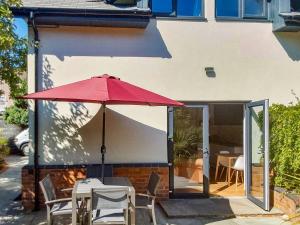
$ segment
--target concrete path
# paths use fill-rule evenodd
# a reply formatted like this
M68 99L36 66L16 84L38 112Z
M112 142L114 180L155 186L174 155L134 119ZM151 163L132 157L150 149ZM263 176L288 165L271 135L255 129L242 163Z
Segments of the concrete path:
M8 211L12 208L15 203L14 200L20 195L21 191L21 168L28 163L28 157L24 157L15 155L13 155L6 157L6 161L8 165L8 169L2 173L0 175L0 216L2 216L6 215Z

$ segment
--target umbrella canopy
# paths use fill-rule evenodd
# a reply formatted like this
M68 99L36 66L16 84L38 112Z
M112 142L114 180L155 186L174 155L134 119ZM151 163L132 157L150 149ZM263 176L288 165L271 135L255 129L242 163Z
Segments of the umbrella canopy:
M152 92L128 83L120 80L119 78L105 74L101 76L96 76L89 79L61 86L43 91L30 94L23 96L24 99L47 100L56 101L77 102L98 103L102 104L104 108L103 112L102 135L102 144L101 148L102 160L102 167L101 174L103 182L104 180L104 159L106 151L105 140L105 106L114 104L118 105L138 105L161 106L184 106L184 104L162 96Z
M101 76L96 76L89 79L61 86L43 91L23 96L23 98L27 99L31 99L50 100L55 101L78 102L100 103L105 105L114 104L144 105L157 106L183 106L183 104L179 102L173 100L162 96L120 80L120 79L106 74Z

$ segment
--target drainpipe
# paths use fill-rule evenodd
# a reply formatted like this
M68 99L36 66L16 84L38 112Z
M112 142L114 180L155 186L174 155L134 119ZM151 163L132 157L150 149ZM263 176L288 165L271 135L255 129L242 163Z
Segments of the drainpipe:
M39 210L39 161L38 146L39 142L38 137L38 121L39 123L38 116L38 100L35 100L34 109L34 183L35 199L35 203L34 210L37 211ZM31 11L29 20L34 32L34 44L35 64L34 72L35 78L35 92L39 91L38 90L38 66L39 48L39 44L40 40L39 39L39 35L37 27L35 23L34 16L35 18L34 12Z

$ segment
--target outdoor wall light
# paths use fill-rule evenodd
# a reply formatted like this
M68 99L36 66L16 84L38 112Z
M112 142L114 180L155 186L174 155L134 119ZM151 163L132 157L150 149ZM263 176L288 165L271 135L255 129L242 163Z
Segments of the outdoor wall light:
M215 72L214 67L205 67L205 70L207 77L216 77L216 73Z

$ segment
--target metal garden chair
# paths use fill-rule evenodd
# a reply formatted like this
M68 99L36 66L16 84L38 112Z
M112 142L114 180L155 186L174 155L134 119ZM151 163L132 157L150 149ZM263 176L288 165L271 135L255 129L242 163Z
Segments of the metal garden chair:
M46 207L47 207L47 221L48 225L52 225L54 220L54 217L64 215L72 215L72 198L67 198L57 199L55 189L50 177L49 173L44 179L39 182L41 188L44 195ZM71 191L72 189L73 188L70 188L66 189L62 189L62 191Z
M149 210L150 216L152 220L154 225L157 225L155 213L155 203L157 191L159 184L160 180L160 176L156 173L153 173L153 171L150 176L148 184L146 193L137 193L138 200L137 205L135 208L138 209L145 209Z
M89 220L91 225L113 224L124 225L128 225L128 220L130 203L129 198L129 191L128 187L108 187L106 188L92 189L91 193L90 210L91 208L90 218Z

